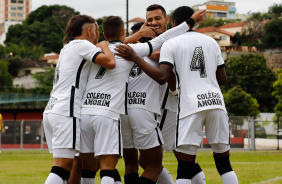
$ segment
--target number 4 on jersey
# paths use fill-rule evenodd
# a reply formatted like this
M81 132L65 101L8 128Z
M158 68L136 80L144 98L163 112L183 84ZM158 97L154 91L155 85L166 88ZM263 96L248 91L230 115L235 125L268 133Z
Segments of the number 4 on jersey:
M207 76L206 70L205 67L205 62L204 58L203 51L202 47L196 47L194 52L192 60L190 66L191 71L198 71L199 69L200 75L201 78L206 78Z

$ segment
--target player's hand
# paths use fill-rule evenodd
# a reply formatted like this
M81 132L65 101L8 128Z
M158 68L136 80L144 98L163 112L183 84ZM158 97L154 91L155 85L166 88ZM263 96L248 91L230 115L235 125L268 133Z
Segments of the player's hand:
M156 29L155 27L147 26L148 22L147 21L147 19L143 25L142 25L140 29L140 34L141 32L142 37L146 37L155 38L156 34L155 36L155 29Z
M106 47L109 45L109 41L102 41L97 44L96 45L96 46L101 48Z
M206 10L205 9L201 9L197 11L190 17L194 19L192 20L194 20L195 24L198 24L206 20Z
M136 57L139 57L131 47L127 45L120 45L116 46L115 50L118 52L114 54L117 55L125 59L126 60L130 61L134 61Z
M160 54L160 49L152 53L149 57L150 59L155 61L158 62L159 62Z

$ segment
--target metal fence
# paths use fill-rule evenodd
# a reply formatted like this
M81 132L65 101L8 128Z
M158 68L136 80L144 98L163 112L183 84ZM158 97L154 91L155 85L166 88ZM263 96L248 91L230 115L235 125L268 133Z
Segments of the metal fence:
M230 138L231 148L239 148L247 150L277 150L281 149L282 141L282 123L279 117L275 117L273 112L272 114L261 113L260 117L256 118L247 116L230 116ZM3 134L0 133L0 149L47 149L47 146L43 128L42 120L32 121L23 120L21 121L4 121L5 133ZM205 136L205 132L203 132L203 141L201 147L204 148L210 148L207 138Z

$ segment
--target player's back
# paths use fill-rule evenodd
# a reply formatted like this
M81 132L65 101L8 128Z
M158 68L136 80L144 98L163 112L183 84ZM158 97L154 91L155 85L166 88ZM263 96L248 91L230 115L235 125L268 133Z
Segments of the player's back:
M217 108L225 110L225 107L222 94L219 87L216 77L216 73L217 67L224 64L224 61L222 60L220 48L214 39L205 35L192 31L186 33L170 40L165 43L162 49L167 50L171 50L172 56L172 60L174 60L174 68L177 78L180 90L180 95L179 99L180 103L180 118L182 118L196 112L204 110ZM164 61L161 55L161 62Z
M120 57L115 55L116 67L113 69L106 69L96 64L92 64L85 93L84 92L82 107L82 114L102 115L101 114L103 110L109 110L118 114L125 114L126 103L127 89L128 79L129 73L134 64L133 62L127 61ZM110 50L114 53L114 49L116 45L123 44L120 42L110 42L109 46ZM93 110L93 108L99 110L99 113L97 114L98 111Z

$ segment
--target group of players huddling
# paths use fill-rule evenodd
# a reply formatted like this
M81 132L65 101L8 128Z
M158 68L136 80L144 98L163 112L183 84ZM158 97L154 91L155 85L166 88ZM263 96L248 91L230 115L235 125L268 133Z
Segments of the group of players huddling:
M64 43L55 71L54 81L50 99L44 111L43 120L45 133L49 150L53 155L53 166L49 175L46 180L46 184L80 183L85 184L94 184L95 173L100 169L101 184L117 184L121 183L120 175L116 169L117 161L124 156L125 167L124 184L170 184L174 182L167 169L162 166L163 150L166 152L173 151L178 163L176 184L205 184L205 176L200 166L196 161L196 155L201 143L204 125L206 134L213 151L216 167L224 184L238 184L238 178L232 169L229 159L229 127L228 118L222 94L218 85L226 83L226 75L220 49L218 45L214 39L193 31L193 26L205 20L206 16L205 10L199 10L195 13L190 7L184 6L177 8L174 12L171 20L162 6L154 4L147 8L146 21L142 26L134 25L132 35L126 38L123 20L117 16L109 16L103 21L104 36L108 41L98 42L99 28L94 18L84 15L75 15L68 22ZM171 21L173 29L167 30L167 24ZM140 165L144 170L140 177L138 171Z

